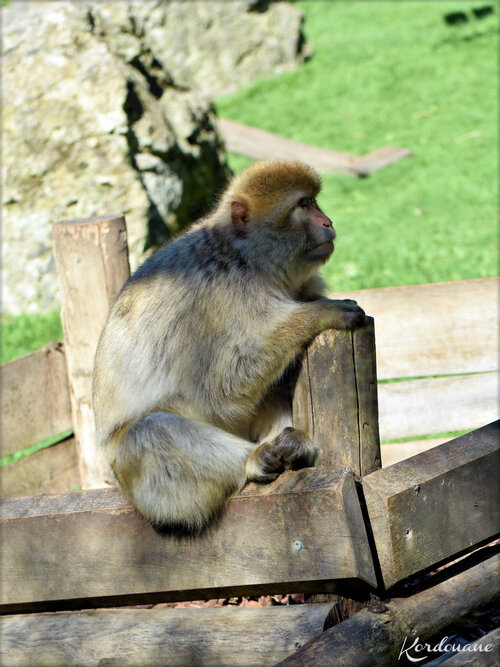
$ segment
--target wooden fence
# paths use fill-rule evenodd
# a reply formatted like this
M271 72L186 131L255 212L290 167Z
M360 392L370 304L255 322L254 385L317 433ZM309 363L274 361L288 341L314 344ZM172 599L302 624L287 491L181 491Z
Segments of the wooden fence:
M377 289L334 294L334 298L355 298L375 319L377 347L378 408L383 467L447 441L448 437L427 437L445 432L471 430L499 418L498 324L497 320L498 280L491 278L448 283ZM57 342L21 359L4 364L0 370L2 391L0 397L2 420L0 435L0 456L4 456L73 428L64 343ZM3 468L1 491L3 497L72 490L81 484L73 437ZM23 406L23 418L19 419L19 406ZM327 415L332 415L332 409L325 406Z
M270 665L284 659L315 665L325 651L340 650L339 664L346 664L361 631L363 641L385 627L383 640L374 664L390 664L408 617L421 635L496 597L490 549L484 549L476 571L467 561L441 591L439 601L453 585L468 593L434 625L415 610L417 596L399 601L400 588L414 577L492 541L500 532L495 479L499 466L500 421L482 427L496 415L488 380L497 376L494 309L487 301L497 288L494 280L359 292L356 299L376 318L377 363L373 320L353 332L324 331L309 347L298 375L293 405L294 422L310 432L321 449L317 468L285 473L270 485L250 484L230 501L220 521L197 538L157 534L113 488L91 488L108 474L94 465L89 393L93 351L109 305L128 272L123 217L109 217L56 225L56 260L62 276L65 349L59 343L2 367L2 456L73 426L77 435L4 468L0 522L3 539L0 577L1 665L195 664ZM372 607L322 634L330 603L256 609L117 609L113 607L232 596L289 593L338 593L365 601L375 592L385 610ZM381 469L377 397L377 375L382 436L390 440L478 426L474 431ZM478 413L474 405L480 395L466 381L479 377L489 406ZM448 392L458 393L464 382L469 388L456 413ZM423 444L386 444L387 453L409 447L425 449ZM430 617L438 608L424 595L421 609ZM394 418L389 405L404 399L407 413L398 407L400 418ZM67 491L82 480L85 491ZM441 375L422 381L414 375ZM475 585L482 576L489 584Z

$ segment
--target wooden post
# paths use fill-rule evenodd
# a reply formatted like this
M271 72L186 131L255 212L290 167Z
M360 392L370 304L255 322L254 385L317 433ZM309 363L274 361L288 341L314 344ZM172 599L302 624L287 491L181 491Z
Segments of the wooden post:
M308 433L320 450L317 465L349 466L355 474L363 476L379 468L381 464L378 417L374 324L373 318L367 318L367 324L352 331L330 329L325 331L315 338L305 352L295 387L293 402L293 422L295 427L303 429Z
M69 380L73 422L78 452L82 488L98 488L106 485L111 479L108 467L101 453L96 449L94 418L91 403L91 387L96 347L110 308L119 290L129 276L129 271L125 218L119 214L72 221L63 221L53 225L55 258L61 291L61 316L64 335L65 353Z

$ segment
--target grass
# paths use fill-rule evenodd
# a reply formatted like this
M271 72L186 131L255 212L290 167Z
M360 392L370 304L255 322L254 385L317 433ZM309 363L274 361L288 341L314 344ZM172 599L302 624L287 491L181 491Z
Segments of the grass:
M496 15L480 21L472 18L466 25L450 27L443 22L443 14L457 10L457 2L343 2L312 1L295 3L306 15L305 34L316 50L312 59L291 73L255 83L232 96L217 101L219 115L310 144L361 155L387 144L411 149L415 155L362 180L334 174L325 176L320 203L333 220L338 235L337 252L323 271L331 289L345 290L476 278L497 275L497 27ZM230 155L230 164L236 171L249 162L243 158ZM459 2L460 11L469 12L477 3Z
M30 455L47 448L64 440L74 434L72 429L56 435L22 449L4 456L0 458L0 467L8 465L24 458Z
M338 174L326 175L320 203L333 220L338 236L336 253L323 271L332 291L466 279L497 275L497 43L497 16L455 27L445 26L443 14L458 10L468 12L477 2L381 2L311 1L294 3L306 14L305 33L316 51L311 60L290 73L254 83L232 96L217 101L219 115L311 144L359 155L389 144L412 149L414 156L361 180ZM62 336L59 315L55 313L3 318L1 362L22 356ZM231 167L237 171L250 162L246 158L229 155Z
M52 340L62 340L63 335L59 312L53 311L46 314L22 314L17 316L6 314L2 315L2 331L0 359L0 363L5 363L13 359L21 357L42 347Z

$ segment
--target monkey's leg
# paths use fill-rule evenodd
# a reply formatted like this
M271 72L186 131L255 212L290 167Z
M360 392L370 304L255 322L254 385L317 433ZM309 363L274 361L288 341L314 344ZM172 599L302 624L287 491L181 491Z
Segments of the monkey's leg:
M111 466L125 494L141 514L155 525L165 525L178 526L193 530L202 528L216 515L229 497L243 487L246 480L246 461L256 445L246 440L239 438L211 425L170 414L158 412L143 418L123 431L111 458Z

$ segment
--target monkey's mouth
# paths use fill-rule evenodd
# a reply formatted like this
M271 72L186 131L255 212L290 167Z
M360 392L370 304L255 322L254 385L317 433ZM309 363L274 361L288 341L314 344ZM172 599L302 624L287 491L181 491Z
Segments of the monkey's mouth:
M306 257L311 260L324 260L328 258L332 254L334 250L334 245L333 241L328 241L315 246L306 252Z

